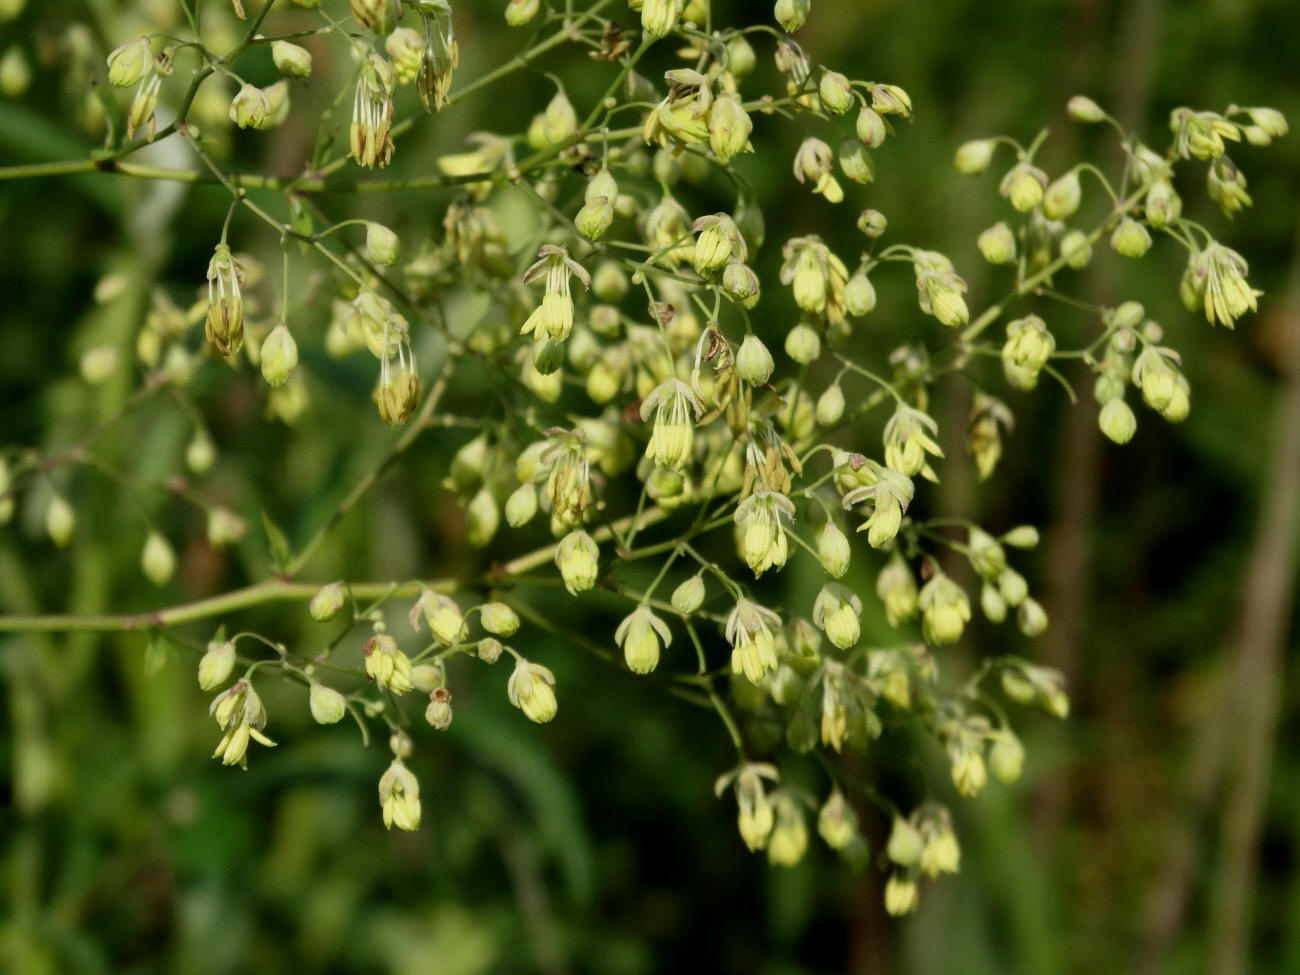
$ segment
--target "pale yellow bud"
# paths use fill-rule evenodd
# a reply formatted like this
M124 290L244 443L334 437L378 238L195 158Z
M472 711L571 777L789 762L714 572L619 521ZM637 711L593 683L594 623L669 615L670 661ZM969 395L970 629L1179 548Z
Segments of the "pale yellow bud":
M973 175L985 171L991 162L996 146L996 141L992 139L980 139L965 142L958 147L954 156L954 167L962 174Z
M212 691L224 684L232 672L236 661L236 649L234 643L228 640L220 642L213 641L209 643L199 662L198 671L198 684L203 691Z
M1115 398L1106 403L1100 411L1098 421L1100 429L1109 439L1118 444L1124 444L1131 440L1136 430L1137 422L1132 410L1122 398Z
M176 565L176 557L174 551L166 538L156 531L151 531L147 537L141 552L140 564L143 573L155 586L165 585L171 578L174 573Z
M1105 120L1106 114L1102 108L1092 99L1082 95L1077 95L1070 98L1067 104L1067 112L1072 120L1086 124L1094 124Z
M1005 222L1000 221L982 232L977 239L977 246L985 260L994 265L1012 264L1016 258L1016 243L1014 235L1010 228Z
M287 41L273 41L271 46L273 62L281 73L290 78L307 78L312 72L312 56L305 48Z
M309 706L313 719L319 724L334 724L341 720L346 712L347 702L343 695L336 690L317 683L312 682L309 693Z
M280 322L268 335L261 346L260 355L261 372L266 382L273 387L282 386L289 378L296 367L298 360L298 352L296 344L285 324Z
M493 634L509 637L519 630L520 622L519 617L511 607L501 602L491 602L483 605L480 610L480 619L484 629Z
M374 221L367 223L366 234L366 253L369 260L376 264L388 266L396 263L399 254L400 244L398 236L389 228Z
M343 585L337 581L322 586L309 602L308 611L312 618L320 622L325 622L335 617L345 602L346 595Z
M56 546L61 548L66 546L70 540L75 528L76 517L72 508L62 496L56 493L51 498L45 513L45 526L47 533Z

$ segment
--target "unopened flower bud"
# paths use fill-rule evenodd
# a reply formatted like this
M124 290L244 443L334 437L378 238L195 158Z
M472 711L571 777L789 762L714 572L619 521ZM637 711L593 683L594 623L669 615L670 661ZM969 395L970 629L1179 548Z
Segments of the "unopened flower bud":
M210 641L199 662L198 671L198 684L203 691L212 691L224 684L232 672L236 661L236 649L233 641Z
M915 910L918 902L918 886L916 880L905 874L894 872L889 877L885 885L884 898L884 905L887 913L891 916L896 917L908 914Z
M835 425L842 418L846 405L844 395L839 383L834 381L818 398L815 409L816 420L820 424L827 427Z
M45 513L45 526L47 533L56 546L61 548L67 545L74 531L76 518L74 511L62 495L56 493L51 498Z
M811 9L811 0L777 0L774 10L774 16L781 28L788 33L793 33L797 31L805 24Z
M1106 117L1106 113L1095 101L1087 96L1077 95L1070 98L1067 104L1067 113L1072 120L1086 124L1092 124L1102 122Z
M164 536L156 531L151 531L147 537L141 552L141 569L145 576L156 586L165 585L171 578L176 568L176 558L174 550Z
M985 260L991 264L998 265L1013 263L1016 258L1016 243L1014 235L1009 226L1002 220L982 232L977 239L977 246Z
M1133 411L1122 398L1115 398L1106 403L1100 411L1098 420L1100 429L1109 439L1118 444L1125 444L1132 438L1136 430L1137 422Z
M855 317L860 317L868 314L875 309L877 302L877 294L874 286L865 272L857 271L849 278L844 287L844 305L849 314Z
M544 666L520 659L508 680L507 693L510 703L521 710L528 719L536 723L546 723L553 719L557 711L557 703L554 691L555 678L551 671Z
M1018 624L1023 634L1032 638L1040 635L1046 630L1048 623L1047 615L1041 604L1031 598L1026 598L1020 605L1018 613Z
M766 384L770 378L774 368L774 360L764 343L752 333L748 333L744 339L736 356L735 362L737 373L741 378L752 385L758 386Z
M599 265L592 277L592 292L604 302L615 302L622 298L627 292L629 285L628 277L621 267L613 261L606 260Z
M601 240L613 222L614 211L611 199L603 196L597 196L587 201L574 217L574 225L583 236L592 241Z
M1000 185L1000 193L1009 200L1014 208L1021 212L1029 212L1042 201L1045 187L1047 182L1045 173L1027 162L1020 162L1006 173Z
M141 36L116 48L107 57L109 83L116 87L129 87L136 84L143 76L151 61L152 57L149 38Z
M696 612L702 603L706 593L705 586L701 573L697 573L677 586L671 597L671 604L678 613L688 616Z
M283 321L272 330L262 344L260 352L260 365L262 374L266 382L273 387L282 386L289 378L296 367L298 360L297 345Z
M286 76L292 78L307 78L312 72L312 56L305 48L287 41L273 41L271 46L273 62L279 71Z
M1070 170L1049 185L1043 195L1042 206L1044 215L1053 220L1062 220L1074 214L1080 205L1082 193L1081 184L1077 170Z
M887 218L879 210L867 209L860 214L857 223L857 229L870 239L876 239L883 235L887 227Z
M1040 538L1039 531L1034 525L1019 525L1002 536L1003 543L1012 547L1023 549L1032 549L1038 545Z
M509 0L505 12L505 20L508 26L515 27L524 26L533 20L540 8L540 0Z
M196 430L187 446L185 455L186 463L190 470L196 474L203 474L211 468L215 460L216 454L215 447L209 434L201 428Z
M492 602L482 605L480 612L480 619L484 629L493 634L508 637L514 634L519 629L520 621L514 610L506 604L501 602Z
M852 807L837 788L831 794L821 808L818 817L818 833L830 848L843 851L855 837L857 825L857 817Z
M97 385L107 380L116 369L118 360L118 351L116 347L104 345L88 349L80 358L80 372L83 380L90 385Z
M1019 739L1008 729L1004 729L995 738L989 753L989 768L1000 782L1009 785L1015 783L1020 777L1023 767L1025 756L1024 748Z
M923 839L916 827L908 820L898 817L894 819L886 847L886 855L891 862L903 867L914 866L919 861L923 847Z
M850 544L845 534L833 523L827 522L818 536L818 558L826 572L834 578L841 578L847 570L850 559Z
M1123 256L1131 258L1142 258L1151 246L1152 241L1150 234L1144 225L1131 218L1125 217L1119 224L1114 231L1110 239L1111 246L1115 251Z
M802 365L806 365L814 361L821 355L821 340L815 329L807 323L799 323L787 335L784 345L785 352L794 361Z
M969 175L981 173L986 170L992 159L996 146L996 141L992 139L979 139L965 142L958 147L954 156L954 165L958 172Z
M333 619L342 607L344 603L346 595L343 585L339 582L332 582L321 587L309 602L308 609L309 613L314 620L323 622Z
M855 123L855 131L858 138L867 148L878 148L885 141L888 131L884 120L880 114L870 106L864 105L860 110Z
M309 708L313 718L317 723L323 725L334 724L340 721L346 713L347 705L346 699L339 691L313 681L309 691Z
M507 523L512 527L519 527L531 520L536 513L538 504L535 489L532 484L523 484L512 493L506 501L505 512Z
M662 38L672 30L681 12L682 0L643 0L641 7L641 19L642 27L646 34L654 38Z
M1060 252L1070 267L1076 270L1080 270L1086 267L1090 262L1092 254L1092 246L1087 236L1079 230L1069 230L1060 240Z
M822 106L829 113L839 115L847 113L853 104L852 88L847 78L841 73L825 69L822 74L819 85L819 95Z
M476 654L480 660L490 665L495 663L499 659L503 649L501 642L494 637L486 637L479 641L476 648Z
M400 244L398 236L389 228L379 223L371 221L367 223L366 234L366 253L369 260L376 264L388 266L395 264L398 258Z
M214 505L208 512L207 527L207 535L209 543L214 549L222 549L242 541L247 531L247 523L239 516L224 506Z
M742 262L734 261L727 265L722 277L722 288L729 298L745 309L752 309L758 302L760 295L760 283L754 271Z
M589 590L594 586L598 570L598 549L595 543L585 531L575 530L564 537L556 548L555 560L566 588L573 595Z

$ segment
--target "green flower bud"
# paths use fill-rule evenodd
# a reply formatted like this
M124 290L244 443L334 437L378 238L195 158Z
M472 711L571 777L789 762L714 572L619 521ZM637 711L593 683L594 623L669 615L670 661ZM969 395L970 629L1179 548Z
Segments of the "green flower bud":
M1119 330L1130 330L1136 328L1145 318L1145 307L1137 301L1125 301L1110 314L1109 323L1112 328Z
M1074 214L1080 205L1082 193L1080 180L1077 170L1071 170L1054 181L1048 186L1043 196L1042 205L1044 215L1053 220L1062 220Z
M820 591L814 602L812 617L814 624L821 628L833 645L840 649L848 649L857 643L861 633L860 624L861 602L858 597L842 586L827 583Z
M107 380L115 370L118 362L118 350L112 346L98 346L85 351L80 360L80 372L83 380L90 385L97 385Z
M643 0L641 7L641 21L643 30L652 38L662 38L674 28L682 7L682 0Z
M532 519L536 513L538 507L536 493L532 484L523 484L512 493L506 501L505 512L507 523L512 527L518 528Z
M851 556L849 539L834 523L828 522L821 531L818 537L818 558L826 572L834 578L841 578L847 570Z
M894 917L902 916L913 912L916 908L918 901L918 886L915 880L909 876L895 871L889 877L885 885L884 898L884 904L887 914Z
M847 113L852 106L854 102L852 88L847 78L841 73L829 70L824 70L821 76L819 84L819 95L822 106L829 113L839 115Z
M1024 748L1019 739L1008 729L1004 729L995 738L989 752L989 768L997 779L1004 784L1011 785L1019 779L1022 771L1025 757Z
M775 805L775 823L768 840L767 848L769 863L777 866L794 867L802 858L807 849L808 837L804 814L798 801L791 796L782 792L777 794Z
M1027 583L1021 574L1010 568L1005 568L998 575L997 580L999 591L1009 606L1019 606L1028 597L1028 588Z
M240 542L247 532L247 525L245 521L227 508L220 506L214 506L208 511L207 534L209 544L215 549L221 549Z
M236 661L236 650L234 642L228 641L210 641L198 664L198 684L203 691L212 691L224 684L232 672Z
M1147 220L1153 227L1162 228L1177 221L1181 217L1182 209L1182 200L1169 181L1164 178L1153 183L1147 194L1144 207Z
M708 117L708 136L711 149L724 162L750 148L749 138L752 132L752 122L739 97L734 92L724 91L719 94L710 107Z
M810 12L811 0L777 0L774 10L774 17L783 30L789 33L797 32L805 23Z
M835 789L821 807L818 817L818 833L830 848L841 851L848 847L856 835L857 827L857 817L852 807L839 790Z
M273 387L282 386L289 378L296 367L298 360L298 352L296 344L285 324L280 322L268 335L261 346L260 355L260 365L262 374L266 382Z
M1117 444L1125 444L1132 438L1136 430L1137 422L1132 410L1122 398L1115 398L1105 404L1099 414L1099 426L1104 435Z
M613 222L614 210L610 200L602 196L598 196L585 203L574 218L574 225L583 236L592 241L601 240Z
M760 283L755 273L745 263L734 261L727 265L722 278L722 288L729 298L745 309L751 309L758 303L760 296Z
M806 365L816 360L821 355L821 340L815 329L807 323L800 323L790 330L786 337L784 348L787 355L794 361L802 365Z
M725 64L728 71L736 78L740 78L752 72L757 62L755 52L744 35L740 33L734 33L727 41L725 51Z
M961 636L966 622L970 620L971 614L968 596L959 585L941 572L937 572L919 592L918 605L922 612L922 631L926 642L939 646L955 643Z
M1023 634L1032 638L1040 635L1046 630L1048 623L1047 615L1041 604L1031 598L1026 598L1020 605L1018 613L1018 624ZM1122 402L1121 399L1114 402Z
M493 634L500 636L510 637L519 629L520 621L514 610L506 604L501 602L491 602L483 605L480 610L480 619L484 629Z
M871 86L872 107L878 114L896 114L906 118L911 116L912 106L910 97L905 90L896 85L886 84L876 84Z
M420 664L412 667L411 679L414 690L424 694L430 694L437 688L445 685L446 679L445 669L441 662L436 662L432 664Z
M624 271L617 263L607 260L598 265L592 279L592 291L601 300L607 302L615 302L622 298L627 292L629 285L628 277Z
M75 528L76 517L74 511L68 503L61 495L56 493L51 498L45 513L45 526L47 533L56 546L61 548L66 546L70 540Z
M279 71L287 77L300 79L308 77L312 70L312 56L305 48L287 41L273 41L271 46L273 62Z
M896 817L893 822L886 846L886 855L890 861L902 867L910 867L917 864L921 855L924 841L919 831L911 822L900 817Z
M483 547L489 543L499 527L500 510L491 490L485 486L475 493L466 509L467 521L467 539L473 547Z
M322 586L309 602L308 609L309 613L313 619L319 622L329 621L335 617L344 604L346 594L343 585L337 581Z
M1046 175L1039 169L1027 162L1020 162L1007 172L1000 184L999 191L1004 197L1008 198L1014 208L1021 212L1027 212L1039 205L1043 198L1045 186L1047 182Z
M1112 247L1115 251L1123 256L1136 259L1144 256L1151 246L1152 240L1147 228L1132 218L1126 217L1121 221L1112 234L1110 241Z
M152 57L150 43L147 37L141 36L116 48L107 57L109 83L116 87L129 87L135 85L144 75L146 70L151 67Z
M1257 107L1245 109L1254 126L1260 129L1271 139L1277 139L1286 135L1288 131L1288 123L1283 113L1273 108L1265 107Z
M697 573L677 586L671 597L671 603L675 611L685 616L691 615L697 611L701 605L706 594L706 589L701 573Z
M343 695L337 690L312 681L309 692L309 706L313 719L319 724L325 725L338 723L346 713L347 703Z
M523 26L532 21L539 11L540 7L540 0L509 0L505 12L505 20L508 26L515 27Z
M977 246L985 260L991 264L1000 265L1013 263L1016 259L1016 243L1014 235L1009 226L1002 220L982 232L977 239Z
M1038 529L1032 525L1021 525L1014 528L1002 536L1002 541L1007 545L1022 549L1033 549L1039 544L1040 537Z
M745 337L735 358L735 367L740 378L754 386L765 385L771 377L774 367L774 360L764 343L752 333L748 333Z
M1092 124L1104 121L1106 117L1104 110L1092 99L1082 95L1077 95L1070 98L1067 104L1067 112L1070 118L1078 123Z
M821 395L816 402L815 414L817 422L823 426L829 427L837 424L844 414L845 406L845 398L839 383L834 381Z
M980 603L982 612L989 621L996 624L1003 622L1006 616L1007 608L1006 602L997 587L990 583L986 582L981 587Z
M574 107L563 92L558 92L549 103L542 116L542 133L547 145L553 146L565 142L577 133L578 121Z
M885 141L888 131L884 120L881 115L870 106L864 105L860 110L855 123L855 131L858 138L867 148L877 148Z
M165 585L171 578L176 568L176 557L173 549L164 536L153 530L147 537L141 552L141 569L145 576L156 586Z
M996 148L996 139L979 139L965 142L958 147L954 156L954 165L958 172L968 175L983 173L989 166Z
M266 92L254 86L245 83L231 101L228 118L240 128L260 130L270 127L272 115L272 107Z
M400 246L399 238L392 230L381 224L372 221L367 223L366 234L366 253L369 260L376 264L387 266L395 264L398 258Z
M887 227L887 219L883 213L874 209L866 209L860 215L857 222L858 230L869 238L876 239L883 235Z
M596 544L586 532L576 529L564 537L557 547L554 558L566 588L573 595L589 590L594 586L598 570L598 549Z
M1060 252L1070 267L1076 270L1080 270L1087 267L1090 262L1092 254L1092 246L1088 238L1083 232L1076 230L1069 230L1060 240Z

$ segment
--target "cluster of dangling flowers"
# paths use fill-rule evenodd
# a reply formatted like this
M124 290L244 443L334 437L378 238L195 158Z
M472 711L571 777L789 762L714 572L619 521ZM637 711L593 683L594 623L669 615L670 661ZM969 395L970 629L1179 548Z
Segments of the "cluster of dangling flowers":
M996 187L1011 211L976 238L981 256L1015 276L1012 298L972 318L966 281L943 251L883 240L889 223L878 209L859 211L860 253L810 233L781 241L778 280L797 310L771 351L772 317L750 316L765 295L754 261L767 241L761 208L731 160L753 149L756 117L794 116L802 132L789 173L819 204L839 205L875 178L874 153L913 112L906 90L815 65L792 36L810 16L810 0L776 0L773 57L782 90L745 95L759 58L745 30L697 28L711 22L708 0L639 0L641 46L609 20L592 55L627 64L620 85L583 120L559 81L518 134L478 133L433 165L463 191L448 204L437 238L406 249L385 225L352 219L316 232L308 205L289 195L290 227L305 244L362 223L366 237L333 262L343 269L324 338L325 353L338 359L366 351L377 360L374 400L385 424L406 424L420 405L420 324L444 295L472 293L452 345L509 379L456 451L445 484L464 506L468 540L483 547L507 530L550 533L544 552L571 597L600 588L632 605L608 626L608 641L632 674L650 676L692 646L698 674L742 756L716 787L735 796L741 841L783 867L805 856L810 813L825 844L854 864L870 860L841 756L899 729L923 729L937 745L958 796L1019 778L1026 752L987 685L999 680L1004 698L1062 719L1069 710L1061 674L1013 655L987 659L955 692L941 680L945 649L961 641L976 614L1035 638L1049 623L1016 559L1039 542L1032 525L995 533L969 520L922 517L924 487L953 463L929 401L936 375L959 368L974 387L964 445L981 479L995 473L1015 414L985 383L977 352L1001 360L1000 383L1027 393L1068 354L1093 370L1101 431L1121 444L1137 429L1127 390L1171 422L1187 417L1191 392L1177 352L1136 301L1099 309L1100 335L1083 350L1061 350L1042 291L1087 264L1103 236L1118 255L1140 259L1162 233L1189 251L1179 293L1188 308L1228 327L1258 303L1245 260L1184 217L1172 170L1188 160L1207 163L1207 192L1228 216L1250 204L1245 178L1225 153L1230 142L1264 145L1286 133L1286 119L1270 108L1172 112L1173 145L1163 155L1126 135L1126 176L1117 188L1088 163L1052 178L1035 163L1042 138L1025 147L1004 136L966 141L955 153L959 172L981 174L1005 145L1016 155ZM325 622L350 605L366 685L347 694L322 684L318 659L296 669L316 721L389 719L412 692L426 698L425 721L440 730L453 720L448 662L462 654L492 665L505 652L515 660L505 695L528 720L547 723L557 712L554 673L502 643L521 627L508 591L465 612L454 588L421 586L408 620L431 640L407 653L377 606L361 610L345 584L330 583L310 601L310 616ZM360 168L381 169L393 159L398 89L413 83L426 110L446 107L459 57L448 0L350 0L355 88L347 151ZM257 259L232 253L224 232L207 269L207 296L187 311L156 295L137 345L142 362L181 373L194 367L183 338L201 317L211 351L232 362L243 352L269 383L268 413L291 424L309 405L289 323L266 314ZM920 880L957 871L961 855L948 808L929 800L905 816L890 804L885 907L894 915L915 909ZM899 263L925 332L871 370L852 358L854 333ZM311 53L282 39L271 46L282 80L264 88L243 85L227 107L230 123L260 131L285 121L291 87L312 75ZM251 685L256 663L213 701L223 763L245 765L249 741L268 745L266 711ZM109 81L138 88L130 124L153 132L153 106L173 55L140 38L110 55ZM422 816L411 734L395 730L378 794L385 825L414 830ZM236 666L236 644L218 633L198 667L205 692L225 686ZM659 85L632 68L651 41L671 35L685 65L664 71ZM782 745L792 765L819 748L831 780L820 799L774 760ZM151 532L141 565L160 585L174 570L170 545ZM537 224L522 235L503 230L503 196L534 202ZM1071 225L1085 208L1084 179L1097 178L1107 192L1096 231ZM887 646L863 637L869 604L899 633ZM539 0L508 0L506 23L527 26L542 14ZM197 474L212 464L212 441L199 429L185 459ZM991 347L978 341L1013 298L1027 299ZM1080 96L1067 109L1082 123L1111 121L1098 104ZM627 518L611 519L621 478L640 496ZM800 605L773 580L794 564L804 576ZM49 533L66 541L72 513L50 507ZM637 536L670 519L676 532L636 549ZM608 123L625 108L640 111L639 124L620 133ZM736 193L721 204L710 192L722 172ZM657 559L651 582L627 566ZM724 668L708 669L710 645L727 654ZM888 411L876 428L864 419L878 407Z

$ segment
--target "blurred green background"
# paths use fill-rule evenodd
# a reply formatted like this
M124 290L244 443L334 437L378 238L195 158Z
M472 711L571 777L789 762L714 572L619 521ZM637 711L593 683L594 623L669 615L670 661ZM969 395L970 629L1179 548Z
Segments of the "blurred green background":
M1073 713L1064 724L1019 715L1030 758L1021 784L952 803L964 852L961 876L924 887L920 912L897 922L882 915L879 871L852 872L817 843L795 870L773 870L738 841L732 802L712 799L712 779L732 762L717 720L527 625L518 642L559 677L560 716L532 727L504 700L505 666L452 668L457 717L447 734L418 730L413 768L422 783L426 824L417 834L384 833L373 788L387 761L381 742L361 750L354 726L313 727L299 686L263 681L277 749L256 754L247 774L208 761L215 738L188 648L176 645L147 676L144 636L0 636L0 969L15 972L660 972L795 973L1300 972L1300 760L1289 746L1300 727L1294 666L1296 509L1300 504L1300 240L1300 138L1235 151L1256 203L1229 225L1198 201L1192 213L1250 259L1262 309L1230 334L1184 312L1176 297L1182 254L1166 244L1138 265L1100 254L1074 292L1103 303L1140 299L1180 351L1194 392L1190 420L1174 428L1141 411L1137 439L1123 450L1101 442L1086 376L1076 409L1056 386L1006 397L1019 418L998 476L980 486L958 462L921 499L932 513L963 514L997 529L1034 521L1045 536L1026 573L1053 620L1044 640L1009 649L1004 632L981 626L940 664L958 673L980 654L1016 649L1069 674ZM1054 130L1042 160L1051 175L1082 154L1114 172L1114 139L1065 121L1065 98L1084 91L1162 148L1171 107L1271 104L1300 122L1300 11L1292 0L925 0L817 0L799 41L814 61L909 90L916 117L876 154L878 180L840 208L785 205L797 129L758 117L755 155L738 161L766 208L769 241L755 265L773 275L783 238L815 231L851 255L858 207L883 209L893 239L947 251L970 281L976 311L1006 288L978 260L975 233L1005 214L993 174L969 180L951 171L952 149L968 137ZM79 353L105 341L129 349L152 287L192 301L227 208L225 191L84 176L0 185L0 442L49 450L70 443L130 391L127 374L92 390L75 377ZM326 359L317 340L300 342L312 378L313 407L296 428L262 421L263 388L253 375L205 366L194 390L221 453L203 488L251 519L265 509L301 544L388 441L367 400L370 373ZM0 535L0 612L129 612L262 579L266 545L256 529L235 553L212 552L195 512L149 494L144 502L181 552L179 578L160 594L136 570L144 523L120 488L80 469L55 476L81 516L75 544L57 552L42 538L39 488ZM308 571L311 579L427 576L483 566L517 548L507 537L485 555L468 549L458 509L437 486L465 433L431 432L335 534ZM67 26L83 22L97 57L130 36L139 17L175 16L173 4L49 1L0 30L0 53L18 47L32 66L30 87L0 103L0 164L83 157L95 142L75 125ZM549 85L527 72L479 93L400 138L393 172L421 172L473 130L518 130L549 98ZM121 423L101 452L145 479L176 474L193 421L164 402ZM386 219L410 241L437 230L451 190L388 197L322 196L328 214ZM496 66L523 42L502 24L497 0L455 3L463 80ZM236 170L293 173L315 132L294 120L270 135L234 138L226 157ZM893 279L857 339L878 361L918 328L910 278ZM333 634L291 604L243 614L237 624L310 648ZM568 51L538 63L565 76L580 112L605 86L611 69ZM936 394L950 456L959 456L970 390L953 381ZM277 243L241 213L231 235L274 268ZM793 315L787 296L769 287L760 327L777 341ZM1052 308L1060 344L1078 346L1094 323ZM767 3L714 3L719 23L768 18ZM474 412L480 375L452 387L448 412ZM96 306L95 281L125 272L126 296ZM615 611L597 600L580 626L612 633ZM182 147L166 142L148 155L158 165L191 165ZM846 581L867 592L878 564L861 557ZM888 638L877 602L867 598L867 638ZM327 305L309 293L303 307L322 330ZM869 838L878 851L885 823L864 807ZM181 635L201 646L211 630L193 626ZM892 775L869 754L862 775Z

